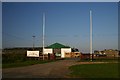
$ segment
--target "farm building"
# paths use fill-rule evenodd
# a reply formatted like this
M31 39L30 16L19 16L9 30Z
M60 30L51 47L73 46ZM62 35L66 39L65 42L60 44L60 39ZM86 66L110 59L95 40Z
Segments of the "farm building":
M78 49L72 48L68 46L66 46L62 44L59 43L55 43L51 45L46 47L44 50L45 55L46 54L50 53L51 54L55 54L56 57L65 58L69 58L80 57L80 53Z
M106 49L102 51L94 51L94 52L96 56L100 56L113 57L118 57L119 55L119 51L118 50L108 49L106 51Z
M118 57L119 53L119 51L111 49L107 49L109 50L104 50L104 53L109 57Z
M80 52L72 52L68 53L65 53L65 58L75 58L80 57Z
M71 48L68 46L63 45L59 43L55 43L51 45L46 47L44 50L45 55L46 54L50 53L51 54L55 54L56 57L59 57L64 58L66 56L64 54L67 52L71 52Z
M80 57L81 52L78 52L80 51L76 48L72 48L72 51L70 53L68 52L65 53L65 58L76 58Z

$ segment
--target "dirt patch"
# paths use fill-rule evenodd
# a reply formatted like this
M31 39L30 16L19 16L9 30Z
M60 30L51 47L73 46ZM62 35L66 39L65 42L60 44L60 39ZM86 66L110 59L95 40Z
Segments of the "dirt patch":
M74 64L76 62L72 60L62 60L58 61L49 63L42 64L38 64L24 67L11 68L3 69L3 74L2 72L3 78L35 78L33 77L37 78L35 77L40 78L45 78L45 77L49 78L47 77L52 78L62 78L67 74L69 73L68 67Z

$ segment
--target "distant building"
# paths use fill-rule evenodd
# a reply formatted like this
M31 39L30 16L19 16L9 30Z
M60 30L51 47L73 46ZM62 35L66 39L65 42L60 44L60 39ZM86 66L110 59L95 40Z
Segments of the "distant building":
M65 53L65 58L75 58L80 57L80 52L72 52L68 53Z
M109 57L118 57L119 55L119 51L118 50L108 49L109 50L104 50L104 54Z
M66 46L62 44L58 43L55 43L51 45L46 47L44 51L45 54L51 53L49 54L55 54L56 57L65 58L71 58L80 57L80 53L78 49L76 48L72 48L68 46Z
M67 52L71 52L71 48L68 46L66 46L62 44L58 43L55 43L51 45L46 47L45 49L45 53L51 53L55 54L57 58L58 57L65 58L65 53ZM48 51L48 49L49 49L49 50ZM51 49L53 50L50 50ZM47 51L48 52L46 52L46 51Z
M117 50L110 49L106 49L102 51L94 51L94 53L96 56L100 56L113 57L118 57L119 55L119 51Z
M76 48L72 48L70 53L68 52L65 53L65 58L76 58L80 57L80 53L78 49Z

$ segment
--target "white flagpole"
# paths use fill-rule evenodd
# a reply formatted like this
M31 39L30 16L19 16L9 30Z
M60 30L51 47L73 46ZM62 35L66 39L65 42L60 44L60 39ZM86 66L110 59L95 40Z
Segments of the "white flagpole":
M45 13L43 13L43 61L44 59L44 42L45 30Z
M92 62L92 11L90 9L90 56Z

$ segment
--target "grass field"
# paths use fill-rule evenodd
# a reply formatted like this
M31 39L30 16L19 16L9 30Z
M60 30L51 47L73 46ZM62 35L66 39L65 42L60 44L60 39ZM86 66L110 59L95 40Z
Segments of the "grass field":
M58 61L56 60L43 60L45 61L41 60L27 60L29 61L20 62L10 63L6 63L2 64L2 68L8 68L19 67L32 65L37 64L41 64L51 62Z
M72 77L89 78L119 78L118 65L117 63L106 63L102 64L88 64L74 65L68 68L72 71L70 75Z
M96 58L91 61L95 62L116 62L120 61L120 59L116 57L117 58ZM77 61L79 62L89 62L91 60L89 59L84 59L82 60Z

